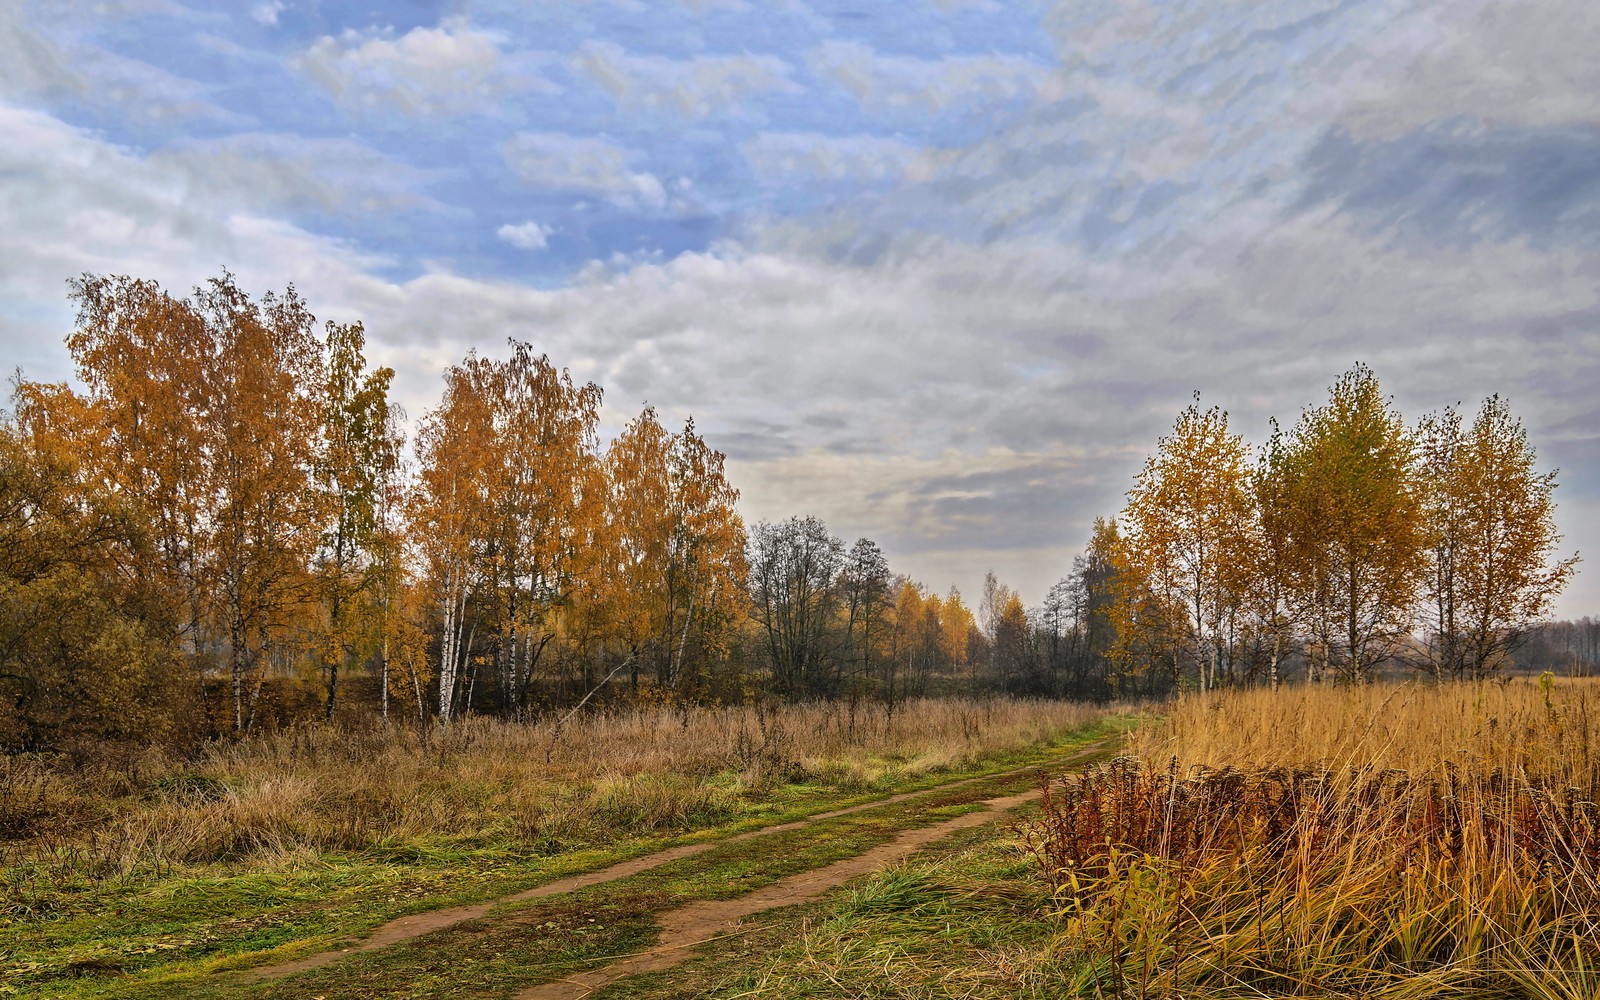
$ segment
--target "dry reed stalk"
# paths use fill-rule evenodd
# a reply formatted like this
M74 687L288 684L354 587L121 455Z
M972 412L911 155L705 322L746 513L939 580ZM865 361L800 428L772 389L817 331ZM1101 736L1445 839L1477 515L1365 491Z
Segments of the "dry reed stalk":
M1140 756L1055 783L1028 842L1056 891L1063 923L1062 947L1107 970L1096 988L1117 996L1262 995L1592 997L1600 992L1600 821L1588 706L1592 684L1534 684L1322 688L1240 692L1181 700L1164 722L1134 735L1129 744Z

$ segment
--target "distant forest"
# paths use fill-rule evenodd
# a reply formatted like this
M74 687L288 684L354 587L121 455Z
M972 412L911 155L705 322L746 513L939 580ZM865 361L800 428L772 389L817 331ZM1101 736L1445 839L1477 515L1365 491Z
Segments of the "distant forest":
M1253 450L1196 397L1135 480L1126 510L1097 522L1084 553L1036 608L990 573L974 606L954 588L940 594L893 570L872 539L845 544L815 516L745 525L721 455L690 422L670 429L647 407L608 443L598 439L601 392L516 341L504 359L471 354L444 372L440 399L411 426L388 395L393 371L367 365L361 324L318 323L294 289L253 298L225 273L180 298L143 279L86 275L71 285L78 319L66 342L83 389L18 379L0 431L0 747L37 750L84 737L200 740L308 719L441 725L470 712L514 717L628 699L677 703L840 697L897 703L908 696L977 690L1095 699L1162 696L1180 688L1366 679L1381 669L1456 677L1595 664L1592 623L1540 624L1577 561L1555 558L1554 473L1535 473L1533 448L1502 400L1489 399L1470 424L1449 408L1408 427L1363 366L1351 370L1296 425Z
M1574 621L1557 621L1537 624L1530 627L1523 644L1512 653L1516 671L1521 672L1544 672L1578 676L1592 676L1600 674L1600 622L1588 615Z

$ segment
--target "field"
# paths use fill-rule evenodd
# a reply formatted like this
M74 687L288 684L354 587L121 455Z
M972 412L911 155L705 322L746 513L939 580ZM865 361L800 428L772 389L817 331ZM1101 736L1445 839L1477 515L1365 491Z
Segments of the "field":
M232 997L574 997L881 998L1471 997L1576 1000L1600 995L1600 768L1594 730L1600 683L1547 679L1452 685L1302 686L1183 697L1151 715L1027 701L914 702L890 718L877 706L646 710L528 726L472 722L435 736L313 728L260 737L185 763L159 757L7 761L3 994L25 996Z
M470 719L433 733L303 727L218 745L195 760L175 759L157 750L95 746L53 757L7 757L0 770L0 996L218 996L228 987L208 975L320 953L338 942L357 940L397 917L492 900L674 845L715 845L719 850L666 867L661 889L621 883L591 909L616 912L588 942L597 953L647 937L662 899L733 894L870 849L904 830L971 809L982 795L1024 787L1027 776L991 779L931 801L886 804L797 831L729 845L728 838L843 807L1049 761L1103 732L1110 711L1071 704L994 699L909 702L890 713L877 703L629 710L523 725ZM398 959L385 951L375 975L395 980L396 995L414 995L428 972L384 970ZM342 994L336 974L326 995L389 995L373 984ZM534 926L534 941L563 926L559 915ZM462 985L445 977L439 996Z

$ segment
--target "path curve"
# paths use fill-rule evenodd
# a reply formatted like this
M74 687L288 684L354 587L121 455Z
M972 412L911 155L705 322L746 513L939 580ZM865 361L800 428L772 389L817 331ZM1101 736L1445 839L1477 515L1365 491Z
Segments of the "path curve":
M763 911L810 901L853 878L906 858L915 851L951 833L990 822L1007 811L1041 796L1037 790L1016 795L982 801L985 811L969 813L933 825L903 831L892 840L862 854L789 877L735 899L696 902L661 914L661 932L655 945L648 950L621 958L615 962L525 990L517 995L517 1000L581 1000L604 986L631 975L667 970L689 959L692 947L735 930L742 919Z
M1105 749L1111 740L1101 740L1060 759L1007 771L975 776L812 815L802 819L764 827L705 842L672 847L480 903L451 907L404 916L385 923L359 942L345 948L315 953L295 960L257 967L244 972L250 981L268 980L325 967L346 957L394 945L486 915L496 906L558 895L628 877L674 861L693 856L720 845L800 829L819 822L971 784L1067 765ZM881 851L901 842L905 837L944 827L936 826L903 832L899 838L872 851ZM817 871L827 871L856 858ZM793 876L798 880L816 872ZM773 890L774 885L753 895ZM984 813L969 814L982 817Z

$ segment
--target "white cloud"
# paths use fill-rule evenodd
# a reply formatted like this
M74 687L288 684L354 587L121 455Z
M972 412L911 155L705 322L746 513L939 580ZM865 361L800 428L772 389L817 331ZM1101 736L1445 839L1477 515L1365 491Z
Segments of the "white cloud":
M698 56L685 60L633 55L611 42L587 42L571 61L576 69L590 78L621 105L643 111L671 111L691 120L740 111L751 97L774 92L793 93L801 89L790 79L791 67L781 59L768 55Z
M921 148L898 139L868 135L834 136L816 133L764 132L741 145L742 154L765 184L807 183L812 181L865 183L871 184L925 177L925 153Z
M602 138L573 136L561 133L518 133L500 147L505 162L519 179L534 188L584 193L604 197L623 207L661 208L667 203L666 191L661 181L652 174L631 171L627 165L631 155L628 150Z
M294 63L346 107L363 110L388 106L408 115L433 116L488 110L497 96L529 90L553 90L555 86L533 72L526 57L511 58L503 49L505 38L498 33L474 28L465 18L446 18L435 28L418 27L397 38L385 31L345 32L338 37L322 36Z
M286 4L281 0L269 0L269 2L261 3L251 8L250 15L252 19L265 26L275 26L278 22L280 14L286 9Z
M854 96L865 108L882 112L938 112L956 104L1031 98L1048 79L1049 68L1027 57L996 53L981 55L949 55L933 59L883 54L858 41L828 41L812 51L806 60L813 72L831 79Z
M30 23L23 4L0 2L0 97L29 102L67 97L114 111L128 123L143 124L181 119L226 120L232 117L207 99L208 87L144 62L78 40L58 38ZM81 12L84 16L111 17L148 12L131 4L126 8ZM168 13L164 4L152 4L149 10Z
M310 138L268 133L240 133L217 139L180 141L153 152L147 160L151 168L185 184L192 196L203 196L240 209L307 209L352 215L412 210L440 211L444 207L421 191L432 178L428 172L403 164L351 138Z
M1437 121L1463 117L1489 125L1519 127L1600 126L1600 13L1586 0L1530 4L1505 0L1468 0L1421 19L1412 34L1413 44L1397 52L1385 74L1350 80L1342 122L1362 137L1389 138Z
M72 57L52 40L35 30L26 22L21 4L0 4L0 96L20 97L56 93L83 94L89 85L81 72L74 67Z
M548 242L548 238L553 232L552 228L533 221L518 224L503 224L497 231L497 236L505 242L520 249L534 251L546 249Z

